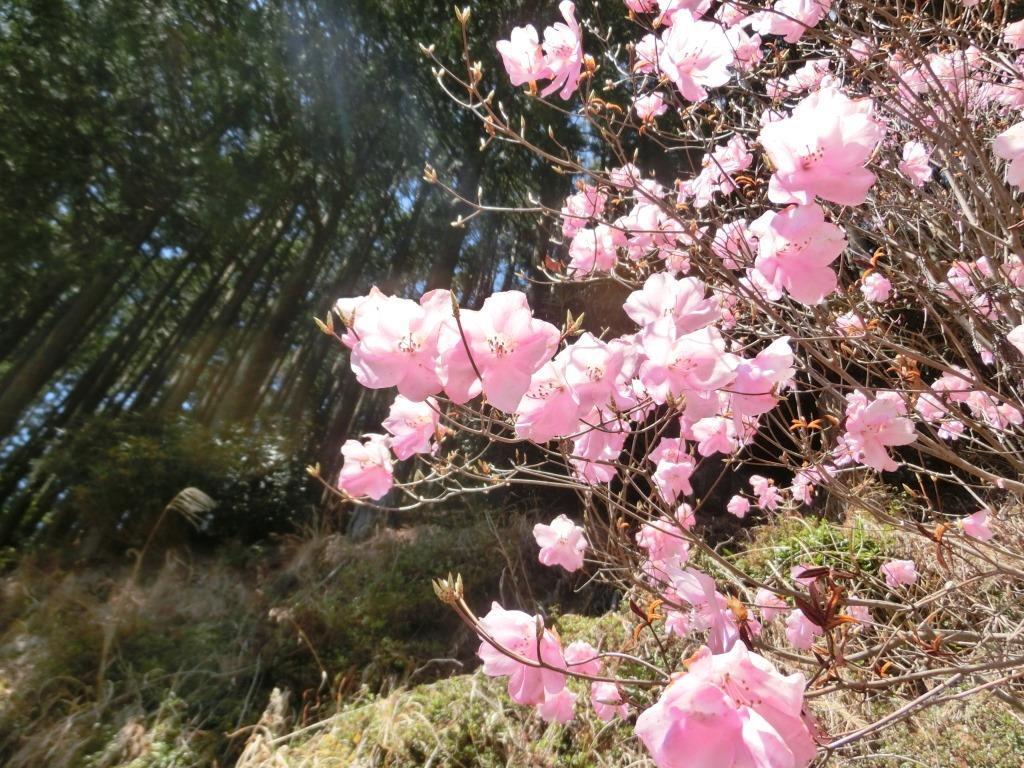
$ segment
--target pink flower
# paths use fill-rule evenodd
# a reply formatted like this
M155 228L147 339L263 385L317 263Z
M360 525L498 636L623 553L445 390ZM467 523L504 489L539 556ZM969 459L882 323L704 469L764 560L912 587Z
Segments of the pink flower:
M536 709L541 718L546 722L556 722L562 724L568 724L572 719L577 695L566 687L554 694L545 694L544 701L536 705Z
M450 293L445 290L436 290L423 295L418 303L403 298L384 296L375 287L367 298L348 305L351 313L344 316L350 331L346 335L346 344L351 345L351 366L359 383L368 388L375 389L397 386L399 393L414 401L422 401L426 396L440 392L441 383L436 372L439 332L444 320L451 317Z
M513 86L518 86L524 83L534 83L539 80L549 78L551 74L544 60L536 29L531 25L512 28L509 40L500 40L496 45Z
M567 346L559 356L565 358L564 372L565 380L573 392L582 410L588 412L595 406L604 406L611 401L614 387L623 364L623 351L620 347L610 345L585 331L573 344Z
M753 260L757 245L756 239L749 230L745 218L723 224L716 232L711 247L713 253L721 259L724 267L731 270L739 269L743 265L749 265Z
M455 403L465 403L482 392L495 407L507 412L513 412L530 386L532 376L554 355L560 336L559 330L549 323L533 318L525 294L518 291L494 293L485 300L480 311L462 310L460 317L464 339L454 318L449 318L442 326L438 341L441 377L446 393ZM467 345L472 356L472 362L466 350Z
M742 520L749 511L751 507L750 501L745 497L741 495L733 495L727 504L726 509L729 513Z
M538 643L537 632L540 618L518 611L507 611L494 601L488 614L480 619L480 628L500 646L534 662L542 661L556 669L550 669L529 665L508 656L484 638L477 652L483 663L482 670L486 675L494 677L509 676L508 692L513 701L526 705L542 704L547 697L564 690L566 677L563 672L565 665L557 635L545 628Z
M867 330L867 326L864 320L852 310L836 317L835 324L838 331L844 335L849 337L863 335Z
M679 194L681 200L693 196L693 206L701 209L710 203L715 193L729 194L736 188L732 178L736 174L749 168L753 161L753 157L741 135L734 135L729 141L716 147L712 152L705 155L702 161L702 170L697 177L680 185Z
M810 563L804 563L796 564L790 568L790 578L799 584L808 587L817 580L818 576L805 576L801 575L809 570L818 567Z
M1011 330L1007 335L1006 339L1024 355L1024 323Z
M659 40L654 34L647 34L637 42L634 49L635 55L635 59L633 67L633 71L641 73L649 73L654 72L658 65L659 53L661 49L661 45Z
M899 171L909 179L916 187L922 187L931 177L933 171L930 162L931 152L921 142L909 141L903 146L902 159L898 165Z
M730 78L729 68L735 58L731 43L723 28L715 23L696 20L693 14L686 10L680 10L672 15L672 25L662 38L663 46L658 59L659 68L677 87L684 99L698 103L708 96L705 88L723 86Z
M813 59L808 61L791 75L784 80L784 95L794 96L818 87L830 73L830 61L826 59Z
M688 612L683 612L672 610L666 610L665 615L664 627L666 634L670 636L674 635L681 638L685 637L692 631L692 615Z
M640 335L640 343L646 359L641 365L639 377L656 403L664 403L669 396L678 397L690 392L708 392L722 388L732 380L734 375L735 356L725 352L725 343L717 329L709 327L685 334L679 334L672 317L664 317L644 329Z
M714 653L723 653L738 643L739 636L732 613L724 596L716 590L714 581L710 576L692 568L680 569L669 570L669 580L671 584L670 596L674 595L677 602L690 605L691 611L685 622L688 631L708 631L707 643Z
M812 503L816 483L820 481L820 475L815 471L798 470L794 477L792 485L790 487L790 493L794 499L808 505Z
M739 447L734 420L719 416L702 418L694 423L691 429L692 436L698 441L697 451L702 456L710 456L716 453L731 454Z
M1006 179L1008 183L1014 186L1020 187L1024 186L1024 122L1020 122L996 136L993 142L993 150L996 156L1009 162Z
M706 327L719 318L720 310L714 299L705 298L706 286L696 278L685 278L677 279L663 272L652 274L646 281L642 289L631 293L622 307L627 315L639 325L647 327L663 317L670 317L679 333L686 333Z
M1014 23L1005 25L1002 36L1005 43L1015 50L1019 50L1024 49L1024 19Z
M622 166L614 169L609 172L609 180L612 185L621 189L630 190L638 186L643 180L643 176L639 168L631 163L627 163Z
M777 403L775 395L795 374L793 353L789 343L789 337L784 336L774 341L751 360L741 359L736 369L736 376L729 389L732 394L732 409L735 416L759 416L773 409Z
M749 482L755 495L757 496L757 506L766 511L771 511L776 509L781 500L780 493L772 480L756 474L749 477Z
M552 79L551 83L541 92L541 96L546 96L560 89L559 96L564 100L569 98L577 89L583 62L582 40L580 27L575 17L575 5L569 0L562 0L559 5L559 10L566 23L557 23L545 29L543 47L545 63Z
M749 35L741 26L737 25L725 30L733 48L735 68L742 72L750 72L763 58L763 52L761 48L762 39L759 34ZM726 7L720 5L720 10Z
M677 509L675 515L676 522L685 530L692 530L696 525L696 519L692 506L683 502Z
M892 392L881 392L876 399L869 402L864 394L857 391L847 397L846 433L842 436L846 445L860 462L878 471L895 471L899 466L887 453L887 447L907 445L916 441L916 429L906 414L906 406L899 394Z
M674 524L667 520L661 520L654 523L646 523L641 527L636 536L637 545L647 551L649 559L654 562L670 563L677 566L681 566L686 563L689 555L689 544L675 528Z
M689 481L696 465L693 458L686 452L685 441L681 438L671 438L663 437L647 458L657 466L652 478L663 499L670 503L674 502L680 494L690 495L693 491Z
M879 303L887 301L891 294L891 282L878 272L873 272L863 279L861 287L861 291L867 301Z
M748 11L740 5L727 0L721 4L715 14L716 19L720 21L725 26L731 28L739 24L749 16Z
M664 217L659 207L653 203L645 202L640 202L633 207L627 215L621 217L615 221L615 226L626 234L628 238L628 257L635 261L641 259L656 248L656 236L660 231Z
M629 711L628 705L623 700L616 684L611 682L595 682L591 684L590 695L591 703L599 719L605 722L609 722L617 716L621 718L627 718Z
M399 460L405 460L417 453L428 453L432 450L438 427L439 417L436 400L429 398L423 402L414 402L399 394L391 405L388 418L381 424L391 436L390 446Z
M518 437L540 443L546 442L555 438L567 436L577 431L580 414L583 410L574 392L566 380L565 375L566 354L562 352L554 361L546 363L531 379L530 385L516 408L516 433Z
M616 468L612 465L618 458L623 448L628 431L628 427L614 420L607 424L598 410L592 415L584 417L584 421L596 425L600 425L600 428L589 429L573 441L573 451L570 460L574 473L587 482L593 484L610 482L617 474Z
M787 603L775 593L766 588L762 587L757 590L754 603L762 617L762 621L766 623L771 621L778 616L784 614L788 609Z
M567 198L561 210L562 220L562 235L568 238L574 237L577 232L586 225L589 219L597 217L603 212L607 198L607 193L597 187L590 185L582 185L579 191Z
M855 620L860 626L869 626L873 621L870 611L866 606L858 605L846 605L845 614Z
M768 298L779 299L784 291L797 301L806 304L817 304L836 289L837 276L829 267L847 246L842 228L825 221L823 209L816 204L800 206L790 206L779 213L768 211L750 225L750 230L759 240L755 269L772 288Z
M575 572L583 566L584 556L587 546L584 529L571 521L565 514L557 516L549 525L539 523L534 526L533 535L540 549L538 558L541 563L547 566L559 565L569 572Z
M598 651L589 643L585 641L574 641L565 648L563 656L568 671L578 674L594 676L600 674L602 664Z
M782 35L787 43L797 43L809 27L813 28L823 19L830 9L832 0L777 0L771 11L762 11L753 15L748 20L754 30L763 35Z
M625 0L626 7L635 13L650 13L654 11L657 6L656 0Z
M804 768L813 760L816 750L814 739L802 714L804 679L799 672L784 678L765 658L748 651L742 643L736 643L728 653L714 655L704 647L687 661L688 671L674 679L654 705L639 715L635 729L658 768Z
M877 45L870 37L858 37L851 43L849 51L851 56L855 61L862 62L867 60L875 52Z
M595 229L580 229L573 238L569 248L570 262L568 266L570 275L574 278L582 278L598 273L608 273L614 269L618 256L617 249L626 245L626 236L621 230L610 227L605 224L599 224Z
M889 587L895 587L903 585L913 585L918 579L918 573L914 561L910 560L893 560L884 564L880 567L880 571Z
M663 99L660 93L656 92L635 98L633 102L633 108L638 118L644 122L649 122L666 112L668 108Z
M982 509L964 518L960 521L963 530L965 534L981 541L987 541L992 538L994 534L989 525L988 518L988 510Z
M712 4L713 0L657 0L661 13L655 21L655 26L670 26L676 22L677 14L683 11L690 12L695 19L703 16Z
M823 629L810 621L799 609L792 611L786 619L786 638L792 646L799 650L809 650L812 646L815 638L823 634Z
M800 101L789 117L763 126L758 138L775 170L770 180L768 195L771 202L809 204L816 197L844 205L857 205L863 202L876 177L864 167L884 135L884 127L872 117L873 103L870 99L853 100L834 88L823 88Z
M369 434L365 443L350 439L343 444L341 451L344 461L338 480L338 487L350 496L355 497L367 496L375 500L382 498L393 486L392 461L387 437L377 434Z

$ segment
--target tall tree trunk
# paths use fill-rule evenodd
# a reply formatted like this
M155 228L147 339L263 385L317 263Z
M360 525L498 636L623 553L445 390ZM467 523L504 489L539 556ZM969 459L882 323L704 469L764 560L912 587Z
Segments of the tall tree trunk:
M442 238L438 248L438 257L433 263L427 285L427 290L451 287L453 277L458 266L461 249L469 230L468 226L450 227ZM482 153L474 152L463 166L457 182L456 188L459 193L470 199L474 199L482 168ZM459 213L465 213L463 204L456 204L450 211L453 221Z
M229 293L212 323L202 332L195 350L190 354L173 380L161 405L164 410L170 412L177 411L193 391L204 370L234 324L247 299L251 297L252 287L275 255L282 240L290 229L298 210L298 205L293 203L288 213L277 222L269 242L259 249L253 259L248 263ZM212 299L221 298L214 294L205 297L197 307L208 307ZM209 310L197 308L197 315L205 315Z
M323 257L336 233L348 194L346 190L337 189L324 218L320 223L300 264L290 275L279 293L267 322L261 330L241 369L238 381L226 403L225 418L229 421L247 421L255 414L268 377L295 321L297 306L303 306L301 298L315 282L313 278L320 269Z
M88 285L74 297L44 338L37 341L33 348L27 349L21 359L13 361L12 368L0 383L0 438L11 434L25 410L39 395L43 388L67 362L80 342L96 324L112 310L123 293L130 286L135 274L102 269L96 273ZM163 211L153 211L139 226L128 253L134 257L152 234L163 215Z

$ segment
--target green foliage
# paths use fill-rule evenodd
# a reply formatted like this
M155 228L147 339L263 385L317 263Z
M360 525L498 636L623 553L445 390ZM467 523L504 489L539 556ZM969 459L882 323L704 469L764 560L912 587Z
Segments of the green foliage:
M839 768L869 765L881 768L948 768L1020 768L1024 747L1024 721L993 696L982 695L925 709L907 721L864 740L839 753L834 762ZM886 713L876 709L875 716L880 717Z
M0 757L13 766L114 766L112 754L133 754L133 746L146 745L147 766L206 766L227 750L222 735L236 728L253 704L247 697L260 689L260 646L267 645L270 656L286 643L267 624L251 592L237 576L212 565L204 574L192 573L172 563L142 587L123 575L54 576L24 566L6 579L5 590L31 595L19 602L17 615L0 638Z
M218 434L188 418L164 419L147 414L134 418L94 418L76 432L64 449L51 455L40 469L60 477L67 490L63 504L56 508L63 523L56 528L59 533L84 538L83 553L89 556L141 547L155 528L165 506L185 487L196 487L212 497L217 506L199 521L198 531L190 531L186 521L176 516L164 517L156 534L158 542L182 543L187 536L249 541L294 526L311 503L311 489L304 469L293 457L293 448L271 433L238 427ZM44 526L57 521L44 520Z
M75 575L54 571L53 563L29 558L4 578L0 608L0 668L0 759L16 766L114 766L106 761L128 736L148 747L137 766L208 765L235 755L245 741L224 736L257 718L272 686L289 688L298 700L304 692L308 717L323 716L356 686L373 692L395 680L428 680L472 665L476 644L452 612L434 598L429 579L450 571L462 572L476 595L497 595L507 552L514 558L535 554L525 523L494 530L481 519L454 513L435 525L389 532L358 545L338 535L311 532L271 547L259 546L188 564L171 557L159 571L134 580L129 568L88 570ZM429 659L452 659L427 665Z
M829 566L846 572L876 574L879 566L889 558L894 542L892 535L862 516L853 515L846 522L838 523L823 518L799 517L784 517L754 529L750 540L735 559L753 576L763 579L772 578L771 564L788 578L790 568L801 564Z
M552 204L570 183L528 153L509 151L501 142L481 153L477 118L454 105L437 85L417 44L434 42L447 61L461 60L461 43L449 5L394 0L250 2L186 0L21 0L0 7L0 228L0 259L6 267L0 289L0 545L21 541L53 526L58 544L70 537L67 519L84 520L81 506L63 511L84 494L69 468L84 458L74 435L98 413L112 430L122 415L184 414L228 441L236 424L288 436L297 465L320 463L328 476L339 469L338 447L346 437L378 427L388 395L361 392L344 364L343 351L315 328L310 316L324 317L336 298L364 293L374 284L389 292L418 296L424 289L451 285L468 305L499 288L525 287L518 276L547 240L530 219L482 217L459 229L449 223L469 210L421 179L425 161L461 194L513 205L535 195ZM511 0L491 0L473 10L473 37L494 41L529 9ZM566 127L560 140L582 148L587 142L565 114L534 105L531 123ZM160 476L148 480L125 469L123 488L146 503L168 489ZM500 100L510 95L492 44L477 51ZM121 458L145 463L166 449L138 436ZM255 507L247 512L252 522L278 513ZM254 523L253 537L278 527ZM220 458L204 443L213 470ZM113 492L116 513L128 505Z
M476 675L464 675L353 703L332 719L329 730L297 741L275 753L272 759L281 759L286 766L314 768L419 768L427 764L457 768L505 768L509 766L565 766L569 768L596 768L600 766L626 765L640 757L641 749L631 734L631 724L620 720L605 726L589 711L583 687L577 718L567 726L544 724L532 710L512 703L506 694L504 681Z
M280 600L320 654L331 672L357 670L361 680L375 687L387 676L403 677L414 672L426 659L453 657L466 662L476 646L453 612L437 602L430 580L450 572L462 574L474 603L498 593L506 552L519 559L532 542L524 526L512 526L501 530L505 549L489 525L463 514L452 514L438 524L387 534L370 542L356 543L333 536L318 554L301 557L306 566L283 575L270 588L270 596ZM429 676L451 672L452 664L444 664L424 672Z
M592 617L575 614L566 614L558 617L554 623L559 634L569 642L578 640L585 641L598 648L615 649L623 644L630 635L630 624L621 611Z

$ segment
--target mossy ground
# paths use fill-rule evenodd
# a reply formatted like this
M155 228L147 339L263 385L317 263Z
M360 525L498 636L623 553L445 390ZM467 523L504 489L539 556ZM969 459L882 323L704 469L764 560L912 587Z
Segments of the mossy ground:
M564 765L573 768L653 768L633 734L631 722L602 723L585 707L579 707L577 717L567 726L545 724L528 710L510 703L502 683L475 673L398 691L349 705L314 732L301 733L281 744L263 764L246 768L267 768L278 765L293 768L418 768L425 766L450 766L457 768L545 768ZM1020 768L1024 762L1024 724L996 699L982 695L965 703L953 702L924 711L878 737L867 739L837 754L821 758L814 767L927 768ZM821 703L816 709L835 727L854 728L863 723L851 702L836 699Z

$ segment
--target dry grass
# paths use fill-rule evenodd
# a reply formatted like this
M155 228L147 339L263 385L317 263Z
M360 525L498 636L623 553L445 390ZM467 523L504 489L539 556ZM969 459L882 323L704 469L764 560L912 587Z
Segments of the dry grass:
M409 588L409 584L450 569L475 572L476 601L482 605L513 581L506 559L497 549L466 559L495 535L485 526L452 532L442 527L393 532L358 546L340 536L312 531L257 554L190 563L174 557L136 583L127 568L65 573L27 561L0 582L0 762L18 768L182 768L235 765L239 768L548 768L638 768L650 766L627 721L604 725L590 712L583 689L576 719L567 726L545 724L529 710L510 703L502 683L475 673L428 681L457 667L424 662L448 654L447 646L424 644L423 628L433 621L437 639L449 644L449 630L436 628L444 609ZM840 767L1020 768L1024 763L1024 727L1017 714L995 699L985 696L930 709L819 764ZM840 561L868 568L906 545L899 536L848 518L832 525L787 519L755 533L749 558ZM560 612L544 599L562 637L614 648L630 637L633 623L627 610L593 618ZM858 728L895 706L848 693L816 700L813 706L826 732L833 736ZM522 524L505 535L505 547L527 534ZM1007 619L1020 618L1021 608L1003 600ZM460 652L472 654L474 643L469 639ZM320 665L329 673L321 686Z
M352 705L328 720L281 738L264 761L244 768L419 768L426 766L461 768L545 768L564 765L574 768L649 768L653 765L632 733L631 723L603 724L583 705L569 726L546 725L528 709L512 705L499 682L476 673L397 692ZM1020 768L1024 763L1024 725L1000 702L983 696L964 704L956 702L930 709L876 738L866 740L841 753L818 761L815 768ZM867 723L869 714L863 701L837 696L815 703L815 711L828 731L842 731Z

